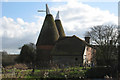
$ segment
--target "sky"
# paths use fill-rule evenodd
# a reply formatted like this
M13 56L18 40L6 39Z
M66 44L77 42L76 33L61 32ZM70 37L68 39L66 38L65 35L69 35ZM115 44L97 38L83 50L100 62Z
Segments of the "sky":
M2 15L0 18L0 22L3 22L1 23L0 24L0 39L2 39L1 45L2 43L2 49L0 50L4 50L11 54L19 54L21 50L17 49L22 46L31 42L36 44L37 39L41 29L46 13L44 12L37 12L37 10L45 10L45 4L47 3L49 7L50 11L50 13L53 15L54 19L56 15L58 10L60 11L60 18L62 22L63 27L65 31L65 34L68 36L76 35L77 36L80 38L84 39L85 33L86 31L90 30L91 27L98 25L102 25L113 24L117 25L118 23L118 2L96 2L98 1L93 2L89 2L85 1L81 2L80 0L74 0L64 1L64 2L60 0L52 0L52 2L14 2L7 0L6 1L4 0L2 3Z

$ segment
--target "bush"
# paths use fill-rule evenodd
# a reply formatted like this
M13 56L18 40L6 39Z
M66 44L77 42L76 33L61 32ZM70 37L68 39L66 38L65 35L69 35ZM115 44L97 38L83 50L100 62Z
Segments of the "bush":
M86 71L88 72L85 73L85 77L90 78L105 78L103 77L107 75L110 76L111 72L110 67L94 67L92 68Z

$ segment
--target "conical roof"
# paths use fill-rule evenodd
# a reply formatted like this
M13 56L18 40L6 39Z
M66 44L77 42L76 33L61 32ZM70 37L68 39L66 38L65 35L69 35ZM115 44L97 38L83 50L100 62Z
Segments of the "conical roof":
M37 46L40 45L54 45L57 40L58 40L59 36L58 30L57 29L52 15L51 14L47 14L44 21L41 31L36 44Z
M60 37L65 37L65 35L63 27L59 18L59 11L58 11L55 21L57 27Z

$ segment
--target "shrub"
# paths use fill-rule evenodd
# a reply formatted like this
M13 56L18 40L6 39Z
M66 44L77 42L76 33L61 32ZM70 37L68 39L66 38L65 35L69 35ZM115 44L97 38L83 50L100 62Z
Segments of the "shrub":
M92 68L86 71L88 72L85 73L85 77L90 78L104 78L104 76L108 75L109 77L111 72L110 67L94 67Z

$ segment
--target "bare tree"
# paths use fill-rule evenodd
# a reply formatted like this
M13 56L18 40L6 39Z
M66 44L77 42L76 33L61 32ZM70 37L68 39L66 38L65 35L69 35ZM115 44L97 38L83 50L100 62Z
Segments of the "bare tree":
M118 43L118 27L115 25L101 25L97 26L93 26L90 31L89 31L85 34L90 37L91 37L91 41L93 42L90 42L98 47L96 55L96 59L98 60L97 63L101 64L99 65L103 64L106 65L110 65L113 63L110 63L114 61L112 60L117 58L117 50L116 48L118 47L116 47Z
M89 31L85 34L89 36L90 36L93 42L91 43L98 45L109 45L111 40L113 43L112 44L116 45L117 43L118 29L119 28L115 25L98 25L100 26L95 26L91 28L91 31Z

